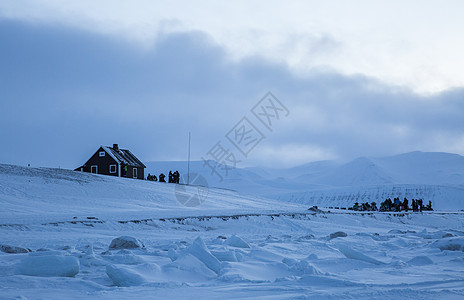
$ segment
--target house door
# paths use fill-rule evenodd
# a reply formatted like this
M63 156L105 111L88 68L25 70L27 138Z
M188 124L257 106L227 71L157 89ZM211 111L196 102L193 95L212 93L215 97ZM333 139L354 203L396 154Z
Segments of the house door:
M133 178L137 178L137 169L135 168L133 168Z
M98 166L96 165L92 165L91 168L91 173L97 174L98 172Z

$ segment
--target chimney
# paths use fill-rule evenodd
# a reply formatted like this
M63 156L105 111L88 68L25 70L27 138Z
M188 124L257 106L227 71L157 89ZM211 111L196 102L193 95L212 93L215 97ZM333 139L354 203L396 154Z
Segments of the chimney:
M119 149L118 144L113 144L113 148L115 151L119 151Z

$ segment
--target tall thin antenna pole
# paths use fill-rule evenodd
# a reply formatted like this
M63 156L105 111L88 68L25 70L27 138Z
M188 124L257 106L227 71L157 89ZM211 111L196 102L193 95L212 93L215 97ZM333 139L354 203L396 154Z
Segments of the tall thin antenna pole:
M191 138L191 134L189 131L189 135L188 152L188 168L187 181L187 185L189 185L190 173L190 146Z

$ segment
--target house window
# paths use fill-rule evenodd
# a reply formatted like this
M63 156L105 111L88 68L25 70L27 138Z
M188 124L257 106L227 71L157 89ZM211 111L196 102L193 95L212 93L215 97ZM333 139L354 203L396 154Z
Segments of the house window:
M104 157L105 155L105 151L100 151L99 154L100 157Z
M92 165L91 168L91 173L97 174L98 172L98 166L96 165Z
M133 168L133 178L137 178L137 168Z
M117 169L117 165L110 165L109 168L109 172L112 173L116 173Z

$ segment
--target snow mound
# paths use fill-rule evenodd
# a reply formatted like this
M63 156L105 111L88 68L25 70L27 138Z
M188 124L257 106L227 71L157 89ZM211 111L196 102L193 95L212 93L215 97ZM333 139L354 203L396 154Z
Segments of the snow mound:
M27 253L31 251L29 250L21 247L6 245L1 245L0 243L0 251L7 253L14 254L23 253Z
M218 274L221 268L221 264L219 260L209 251L201 237L198 237L189 248L188 247L184 253L185 254L189 254L195 257L203 263L210 269L216 273L217 274Z
M443 251L445 250L454 251L463 251L464 253L464 240L463 236L458 238L445 238L436 242L432 244L434 247L438 248Z
M250 248L250 245L245 241L241 238L236 235L232 235L231 237L227 239L224 243L227 245L234 247L243 248Z
M281 261L288 266L290 271L292 271L300 275L306 274L307 275L322 275L323 273L317 268L316 267L305 260L300 260L298 261L294 259L290 259L286 258Z
M217 277L217 273L207 266L205 263L195 256L191 254L186 253L181 255L177 260L164 266L163 269L164 280L168 280L174 282L194 282L208 280L212 279Z
M34 256L29 256L20 262L17 267L16 272L17 274L24 275L44 277L73 277L79 273L80 266L79 261L76 257L72 256L52 255L32 255Z
M336 246L341 253L346 257L352 259L358 260L378 265L386 264L385 263L370 257L345 245L340 244Z
M142 285L140 284L146 283L146 279L140 274L136 270L129 268L125 266L107 265L106 268L106 273L112 281L114 285L124 287Z
M122 236L117 238L113 239L109 247L109 249L113 250L120 249L129 249L140 248L144 248L144 245L140 241L133 237L127 236Z
M331 233L329 237L331 238L329 239L332 239L340 237L345 237L348 235L344 232L339 231L337 232Z
M433 262L429 257L425 256L416 256L407 262L408 264L416 266L428 265L433 264Z

